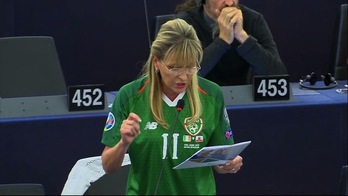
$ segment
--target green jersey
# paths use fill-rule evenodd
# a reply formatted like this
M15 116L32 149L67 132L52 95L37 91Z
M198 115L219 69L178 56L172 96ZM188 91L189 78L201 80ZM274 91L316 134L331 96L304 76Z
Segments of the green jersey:
M149 84L147 78L140 78L122 87L117 94L113 104L103 132L102 143L111 147L116 145L121 138L120 129L123 120L127 119L130 112L136 113L141 118L140 127L141 132L129 147L128 151L131 163L127 186L127 190L126 194L149 195L158 194L191 195L216 195L216 190L215 181L212 167L208 166L204 167L174 170L173 167L184 161L204 146L225 145L234 143L232 132L229 121L228 115L225 107L222 93L218 85L198 76L200 98L203 108L201 118L189 126L186 125L190 119L191 113L188 99L186 94L180 94L186 105L179 114L175 106L178 98L172 102L163 95L163 108L166 122L171 125L169 129L165 129L154 120L149 104ZM177 117L176 126L174 124ZM156 189L158 182L158 189Z

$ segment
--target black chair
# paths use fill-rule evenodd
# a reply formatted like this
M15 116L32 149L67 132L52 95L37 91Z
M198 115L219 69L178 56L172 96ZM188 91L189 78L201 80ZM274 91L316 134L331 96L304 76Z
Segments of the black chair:
M111 174L106 174L101 177L96 181L95 182L91 183L91 185L84 194L85 195L125 195L128 176L130 165L125 165L115 172Z
M342 4L340 10L339 24L337 42L335 58L335 62L334 66L335 68L334 72L334 76L336 80L347 80L348 78L348 74L347 70L348 68L347 47L347 4Z
M339 195L348 195L347 183L348 183L347 179L348 165L344 165L343 167L342 165L341 176L339 184Z
M0 97L5 98L28 97L54 95L63 95L67 94L66 84L53 37L47 36L17 36L13 37L0 37Z
M42 184L32 183L19 183L15 184L0 184L0 195L45 195L45 192L44 188Z
M172 19L174 19L175 14L168 14L164 15L159 15L155 16L154 21L154 25L152 35L152 41L155 40L156 37L158 32L161 27L161 25L168 21Z

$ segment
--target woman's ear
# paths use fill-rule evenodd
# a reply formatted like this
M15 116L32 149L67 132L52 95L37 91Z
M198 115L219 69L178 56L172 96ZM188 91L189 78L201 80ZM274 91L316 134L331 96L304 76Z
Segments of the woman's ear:
M159 69L159 64L158 66L159 60L156 56L154 56L153 60L153 64L156 71L157 70Z

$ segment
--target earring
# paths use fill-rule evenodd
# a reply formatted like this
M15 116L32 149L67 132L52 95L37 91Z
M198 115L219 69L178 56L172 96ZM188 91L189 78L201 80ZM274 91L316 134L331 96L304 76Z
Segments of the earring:
M159 73L159 69L157 68L155 68L155 72L156 74Z

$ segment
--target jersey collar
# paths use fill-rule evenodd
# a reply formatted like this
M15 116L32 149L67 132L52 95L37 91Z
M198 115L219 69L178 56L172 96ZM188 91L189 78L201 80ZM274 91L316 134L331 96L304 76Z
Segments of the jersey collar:
M172 102L163 92L162 94L162 98L163 100L167 105L171 107L175 107L177 104L178 100L182 99L186 93L187 92L184 92L180 93Z

